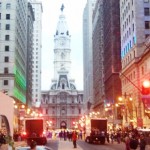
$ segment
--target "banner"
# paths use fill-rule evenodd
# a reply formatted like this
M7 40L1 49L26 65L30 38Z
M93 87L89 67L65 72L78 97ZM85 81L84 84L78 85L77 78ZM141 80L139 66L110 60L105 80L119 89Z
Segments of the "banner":
M145 108L145 110L150 110L150 95L143 95L142 98L143 103Z

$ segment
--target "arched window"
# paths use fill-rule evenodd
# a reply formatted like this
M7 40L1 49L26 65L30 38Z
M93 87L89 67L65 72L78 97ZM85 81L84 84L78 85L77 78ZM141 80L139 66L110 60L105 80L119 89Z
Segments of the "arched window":
M66 84L62 83L62 89L65 89L65 85Z

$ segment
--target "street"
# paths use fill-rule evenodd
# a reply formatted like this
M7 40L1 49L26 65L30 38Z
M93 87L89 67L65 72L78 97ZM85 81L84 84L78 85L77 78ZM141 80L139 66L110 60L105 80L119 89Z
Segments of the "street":
M98 149L105 150L125 150L125 145L124 143L118 144L116 142L112 144L110 144L106 143L105 145L93 144L89 144L82 140L78 140L77 142L77 146L76 150L100 150ZM66 141L62 140L60 141L59 139L53 140L49 139L51 140L48 140L48 142L47 146L51 148L53 150L71 150L75 149L73 147L73 145L71 141ZM146 149L146 150L150 150L150 146L148 149L148 145ZM140 148L136 149L139 150L139 149Z

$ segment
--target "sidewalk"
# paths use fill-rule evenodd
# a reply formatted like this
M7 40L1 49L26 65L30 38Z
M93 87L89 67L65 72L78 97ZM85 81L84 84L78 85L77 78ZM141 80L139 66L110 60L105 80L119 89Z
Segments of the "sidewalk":
M74 148L73 146L73 142L71 141L65 141L61 140L63 141L59 141L58 150L82 150L82 149L77 143L77 148Z

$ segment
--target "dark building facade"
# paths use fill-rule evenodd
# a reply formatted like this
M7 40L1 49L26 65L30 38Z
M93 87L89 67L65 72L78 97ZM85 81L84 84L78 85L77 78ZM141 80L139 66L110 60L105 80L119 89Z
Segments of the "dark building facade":
M121 55L120 48L121 50L120 35L120 11L119 0L104 0L103 3L103 15L104 13L103 22L103 28L104 34L103 38L104 42L104 75L105 93L105 97L106 103L109 103L114 104L118 97L119 96L121 95L121 81L119 77L119 72L121 69Z
M27 33L28 31L27 36L27 74L26 76L27 80L26 84L27 88L27 96L26 94L27 100L27 105L31 106L32 98L32 69L33 65L32 67L33 55L33 49L32 51L33 45L33 23L35 19L34 18L34 14L32 6L29 2L28 5L28 22L27 27L28 25L27 30L28 28Z
M100 108L101 113L104 108L104 66L103 51L104 53L103 44L103 0L98 0L96 4L95 9L93 13L93 33L92 37L93 41L93 108L95 111L99 111Z

